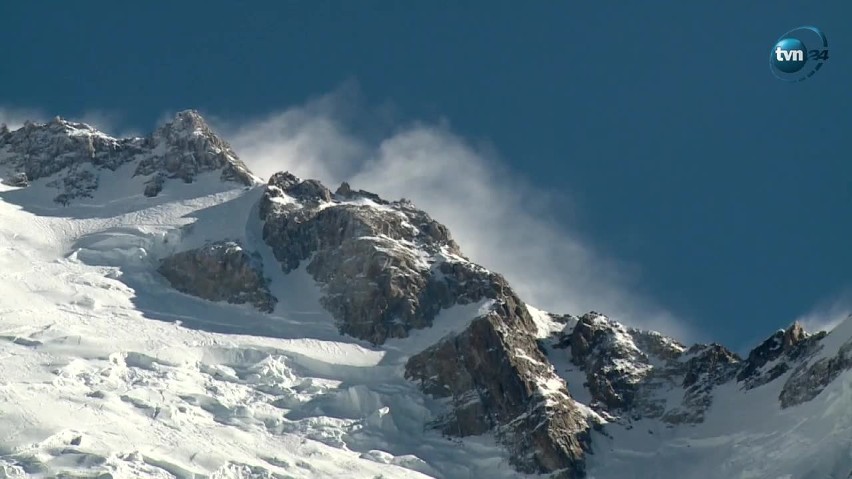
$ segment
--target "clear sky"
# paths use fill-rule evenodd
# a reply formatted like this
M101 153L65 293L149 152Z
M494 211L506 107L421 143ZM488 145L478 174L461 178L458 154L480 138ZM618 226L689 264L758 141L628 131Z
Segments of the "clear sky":
M356 84L361 100L372 111L392 112L393 121L441 123L469 145L481 145L509 175L533 189L565 200L550 204L547 215L604 263L617 263L630 277L623 286L687 322L703 337L740 349L810 312L845 311L850 306L852 204L852 2L786 1L763 2L674 0L642 2L268 2L73 2L2 2L0 8L0 107L7 117L26 113L100 119L116 131L147 131L168 112L189 107L228 121L262 119ZM832 57L818 75L792 85L772 78L768 65L769 50L781 33L803 24L815 24L828 35ZM369 137L369 121L387 121L385 113L345 120ZM595 274L587 263L579 274ZM594 308L607 313L606 303Z

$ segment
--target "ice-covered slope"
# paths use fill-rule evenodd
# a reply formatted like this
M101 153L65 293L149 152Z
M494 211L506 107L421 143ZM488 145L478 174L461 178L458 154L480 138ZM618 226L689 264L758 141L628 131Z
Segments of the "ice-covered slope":
M60 120L0 133L0 175L9 182L0 191L0 477L241 478L423 478L526 477L519 471L552 473L552 477L845 478L852 472L852 319L827 334L809 335L794 326L774 334L744 359L718 345L685 346L660 334L628 328L599 314L555 315L524 305L502 277L469 262L444 227L406 201L392 202L343 185L333 193L317 182L282 173L263 186L195 112L185 112L147 138L116 140L84 125Z

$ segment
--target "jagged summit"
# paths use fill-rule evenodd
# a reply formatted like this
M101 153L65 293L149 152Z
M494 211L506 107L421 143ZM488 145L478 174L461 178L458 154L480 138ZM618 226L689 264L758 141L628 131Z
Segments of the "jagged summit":
M506 281L464 259L446 227L409 203L386 201L373 194L334 194L317 180L303 180L288 172L279 172L270 177L258 211L264 223L263 237L271 247L284 272L296 270L307 260L306 270L329 292L324 304L341 323L341 331L380 345L390 337L405 337L412 328L426 328L438 312L456 302L460 293L452 290L465 274L471 281L467 288L472 292L465 302L477 302L487 289L495 290ZM481 282L480 291L472 287L475 281Z
M196 110L188 109L176 113L174 119L167 123L160 128L164 129L181 130L193 133L200 134L208 134L210 129L207 123L200 113Z
M178 178L189 184L199 173L220 170L220 180L250 185L258 181L227 143L215 134L196 110L186 110L176 114L175 118L158 129L145 141L153 153L140 161L134 175L152 176L146 187L146 196L156 196L161 188L164 181L169 178Z
M227 143L217 136L196 111L188 110L177 114L174 119L159 128L147 137L116 139L86 124L68 121L57 117L47 123L28 122L16 130L0 129L0 174L6 183L18 186L42 180L50 187L58 190L54 199L58 203L67 205L80 198L91 197L99 187L103 175L126 167L130 168L124 180L136 177L145 177L143 193L149 197L158 196L167 180L178 179L191 184L203 173L220 171L220 181L248 185L257 184L257 180Z
M236 155L228 144L214 132L202 115L196 110L189 109L177 112L173 118L160 126L151 134L151 138L158 140L166 140L174 142L178 139L182 139L187 140L192 137L198 137L205 138L219 148L235 157Z

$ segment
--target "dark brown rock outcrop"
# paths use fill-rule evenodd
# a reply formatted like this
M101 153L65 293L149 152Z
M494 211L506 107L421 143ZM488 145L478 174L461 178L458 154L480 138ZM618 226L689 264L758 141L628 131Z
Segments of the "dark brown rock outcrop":
M164 276L176 290L212 301L225 301L236 304L249 304L264 312L272 312L277 302L276 298L269 292L267 281L264 277L259 257L250 255L235 242L216 242L200 248L175 254L162 260L158 272Z
M507 295L487 314L474 320L464 332L444 340L410 359L406 366L406 377L418 381L424 391L436 397L449 399L448 411L433 424L446 434L461 437L494 431L499 441L509 450L512 463L521 471L528 473L556 473L551 477L571 479L584 477L584 459L590 448L590 424L570 397L563 381L557 376L538 347L532 332L535 328L525 308L515 296Z
M491 290L503 281L464 259L446 228L409 203L389 202L376 198L360 203L349 197L333 198L329 190L314 180L303 181L288 173L278 173L271 178L260 206L260 216L264 220L263 239L270 245L284 272L288 273L298 268L306 261L306 270L323 288L322 305L336 318L341 332L381 345L387 338L407 336L410 330L428 327L438 312L464 298L470 302L486 297L494 298L499 292ZM456 286L466 281L463 292Z

